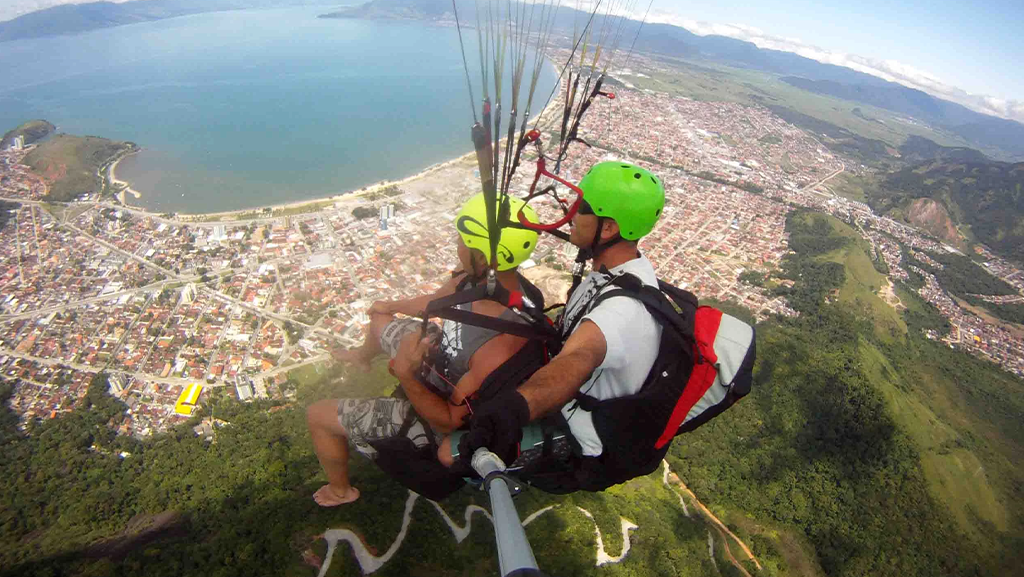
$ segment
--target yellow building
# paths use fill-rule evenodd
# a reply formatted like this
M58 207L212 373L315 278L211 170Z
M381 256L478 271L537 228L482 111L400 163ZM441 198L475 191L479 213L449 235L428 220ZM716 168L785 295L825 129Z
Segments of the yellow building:
M178 415L187 416L191 416L195 408L197 401L203 390L202 386L198 384L191 384L185 388L179 397L175 405L175 411Z

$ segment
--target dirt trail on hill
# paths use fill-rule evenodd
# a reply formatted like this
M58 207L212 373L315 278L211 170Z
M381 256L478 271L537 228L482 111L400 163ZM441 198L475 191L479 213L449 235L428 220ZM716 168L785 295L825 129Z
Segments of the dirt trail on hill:
M695 495L675 473L669 473L668 478L670 482L676 485L689 496L705 518L711 522L721 535L725 553L730 562L746 577L752 577L731 552L727 535L732 538L755 565L759 571L762 567L747 545L737 536L728 529L725 524L721 521L697 499Z

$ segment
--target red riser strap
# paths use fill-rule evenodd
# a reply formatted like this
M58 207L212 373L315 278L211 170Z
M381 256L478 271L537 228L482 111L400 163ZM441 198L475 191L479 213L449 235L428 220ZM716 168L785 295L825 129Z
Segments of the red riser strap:
M722 312L711 307L700 307L696 313L695 324L695 338L696 342L694 359L703 359L702 364L695 364L683 393L678 400L670 417L669 421L655 445L655 449L660 449L673 439L676 433L690 411L712 385L717 375L717 356L714 351L714 341L720 326Z

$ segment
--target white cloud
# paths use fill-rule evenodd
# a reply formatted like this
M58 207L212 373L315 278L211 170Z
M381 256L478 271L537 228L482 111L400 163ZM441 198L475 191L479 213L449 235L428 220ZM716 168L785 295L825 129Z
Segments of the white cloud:
M945 83L935 75L891 59L881 60L845 53L832 51L808 44L796 38L787 38L771 35L757 28L744 25L708 23L685 19L671 13L654 11L649 17L648 21L670 24L684 28L700 36L720 35L750 42L761 48L790 52L816 61L845 67L923 91L936 97L958 103L978 112L1018 121L1024 123L1024 101L1006 99L985 95L972 94L964 90Z

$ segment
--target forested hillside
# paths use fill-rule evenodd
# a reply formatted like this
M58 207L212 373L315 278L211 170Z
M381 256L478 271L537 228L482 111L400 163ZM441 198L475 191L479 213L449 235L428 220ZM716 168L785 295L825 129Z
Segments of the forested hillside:
M246 404L223 398L205 402L201 413L231 423L218 428L212 443L194 435L192 428L202 415L168 434L143 442L112 435L124 407L105 393L105 378L97 377L82 409L31 428L27 437L15 431L16 418L6 409L0 417L4 458L0 463L0 475L9 482L0 499L0 575L120 575L125 576L316 575L321 563L331 563L327 575L355 575L374 569L373 561L365 568L345 541L329 556L323 534L327 529L351 530L362 552L384 558L374 575L463 575L470 577L495 574L497 566L490 523L481 512L489 508L485 494L466 488L437 507L393 483L359 455L352 462L352 477L363 493L357 503L334 509L321 509L311 498L323 479L306 431L304 405L318 399L342 395L360 397L387 394L393 383L381 362L374 372L339 378L338 370L324 372L322 380L302 383L297 404ZM619 576L676 575L702 577L730 563L720 542L709 555L709 534L721 535L698 515L691 499L685 511L681 494L660 471L600 494L582 493L560 498L529 490L516 501L523 518L536 514L527 529L539 563L556 576L599 573ZM783 575L768 548L762 561L772 575ZM609 558L624 557L622 562L595 567L598 550ZM623 530L623 520L637 528ZM745 558L737 548L730 555Z
M0 22L0 42L83 32L96 29L164 19L206 12L300 5L312 5L323 4L334 5L346 3L325 0L137 0L121 3L99 1L60 5L29 13L5 22Z
M1024 479L1019 463L1024 453L1024 383L994 366L921 337L922 327L940 328L943 323L935 310L909 290L898 291L910 308L904 317L911 329L894 339L874 329L879 319L821 299L846 285L849 268L834 266L836 253L850 249L849 227L822 215L793 215L787 225L797 240L812 230L821 233L830 221L835 231L818 244L795 242L796 254L788 257L783 275L799 279L792 302L804 314L798 318L759 324L759 362L751 402L744 401L710 426L673 445L669 461L700 495L741 528L756 524L793 530L807 537L827 575L1003 575L1012 573L1022 559L1024 500L1018 489Z

